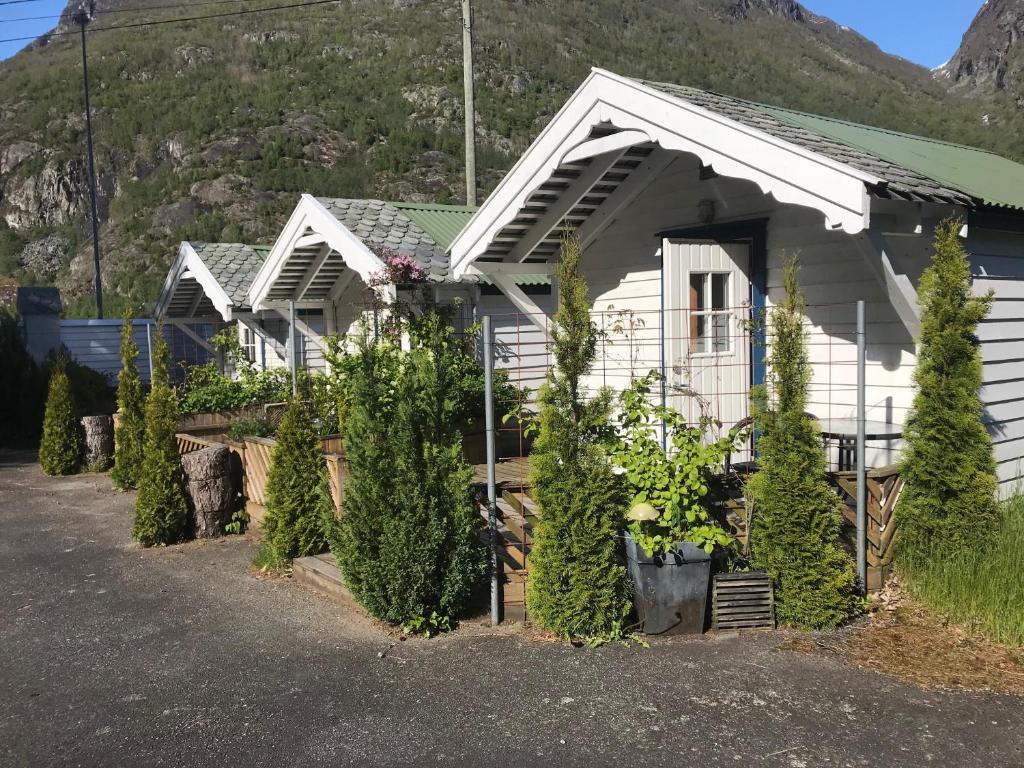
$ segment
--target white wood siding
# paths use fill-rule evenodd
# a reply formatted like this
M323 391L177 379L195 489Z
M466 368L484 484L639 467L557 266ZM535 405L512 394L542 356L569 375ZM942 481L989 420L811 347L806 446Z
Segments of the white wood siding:
M768 218L768 306L781 297L783 258L788 254L800 255L801 283L805 289L813 375L809 410L821 419L853 417L856 398L855 300L864 299L867 304L868 365L867 376L868 419L902 423L912 402L912 371L915 364L914 343L891 306L885 292L869 270L853 236L826 230L822 216L813 210L778 204L750 183L721 177L700 181L696 160L682 155L652 183L586 251L583 262L597 316L605 325L621 313L635 323L630 345L621 340L611 351L599 349L599 365L592 383L628 384L630 375L661 367L661 267L659 231L700 226L697 202L708 198L715 202L716 223ZM892 243L914 277L927 261L927 249L912 239ZM897 445L880 444L869 451L869 462L879 466L895 460Z
M520 387L528 387L535 393L546 379L548 370L552 363L552 359L545 336L529 317L523 314L503 295L484 294L480 296L477 306L477 318L490 315L495 339L495 367L506 370L511 383ZM554 296L531 296L547 317L553 314L556 308ZM496 412L501 413L501 404L496 404Z
M971 256L971 266L975 291L980 294L992 291L994 300L991 312L978 330L982 343L983 373L982 402L992 438L1003 495L1016 490L1024 477L1024 234L985 230L971 226L967 246Z

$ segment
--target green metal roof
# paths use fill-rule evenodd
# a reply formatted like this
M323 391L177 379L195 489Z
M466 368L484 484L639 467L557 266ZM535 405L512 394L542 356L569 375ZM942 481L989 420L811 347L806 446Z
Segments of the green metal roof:
M477 210L475 206L458 206L423 203L410 203L394 202L390 204L400 210L430 236L441 249L447 250Z
M758 105L765 111L783 121L858 148L889 161L913 170L991 205L1024 208L1024 166L988 151L967 146L765 105Z

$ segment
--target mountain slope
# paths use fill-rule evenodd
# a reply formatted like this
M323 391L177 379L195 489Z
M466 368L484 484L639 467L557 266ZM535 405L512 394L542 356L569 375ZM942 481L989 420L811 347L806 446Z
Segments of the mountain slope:
M1016 101L1017 106L1024 107L1024 46L1020 43L1024 37L1024 0L989 0L981 8L964 37L960 47L951 60L936 71L936 77L948 84L953 90L975 95L983 95L1004 92Z
M138 303L153 301L179 239L270 241L301 193L460 202L462 192L460 4L446 0L343 0L334 5L89 35L106 291ZM490 189L594 65L634 76L693 85L756 100L981 145L1019 157L1024 155L1024 118L1007 110L952 95L923 68L884 54L869 41L787 0L475 0L479 166L483 191ZM77 37L54 37L0 64L0 216L0 272L14 272L22 281L56 281L70 297L83 296L74 309L86 313L92 263L83 218L88 209L84 160L84 123ZM181 10L101 15L93 27L182 14ZM138 7L139 0L104 0L101 8ZM202 13L223 11L224 6L204 6Z

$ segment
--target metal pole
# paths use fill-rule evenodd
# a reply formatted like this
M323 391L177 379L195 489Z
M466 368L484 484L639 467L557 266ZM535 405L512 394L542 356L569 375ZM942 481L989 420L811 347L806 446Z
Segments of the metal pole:
M152 386L153 370L153 363L152 346L151 333L152 323L148 320L146 323L147 343L150 387Z
M856 501L857 535L856 549L857 563L857 571L863 591L867 592L867 555L866 460L865 434L866 404L866 346L865 323L865 302L861 299L857 304L856 318L857 362L857 428L856 451L857 493Z
M475 115L473 69L472 34L472 12L470 0L462 0L463 30L463 56L464 72L465 116L466 205L472 206L476 205L476 170L475 147Z
M292 386L292 396L297 395L297 360L295 332L295 304L294 300L289 300L289 334L288 338L289 360L289 364L291 372Z
M482 332L484 339L485 405L487 472L488 518L490 537L492 578L491 583L491 624L495 627L500 621L500 587L497 548L498 544L495 467L496 462L493 390L493 335L490 315L483 316Z
M87 61L85 27L90 19L90 14L82 7L73 15L73 20L80 25L85 109L86 121L92 226L94 263L95 273L95 299L98 319L103 319L102 282L100 268L100 251L96 196L96 180L91 123L91 115Z

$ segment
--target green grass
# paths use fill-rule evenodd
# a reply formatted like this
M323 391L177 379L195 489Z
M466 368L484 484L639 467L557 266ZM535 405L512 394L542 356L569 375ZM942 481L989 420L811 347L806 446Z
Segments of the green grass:
M1020 489L1002 505L1001 525L989 542L979 547L978 551L959 555L933 558L927 563L906 570L904 574L911 593L955 621L961 623L995 641L1016 646L1024 646L1024 489Z

